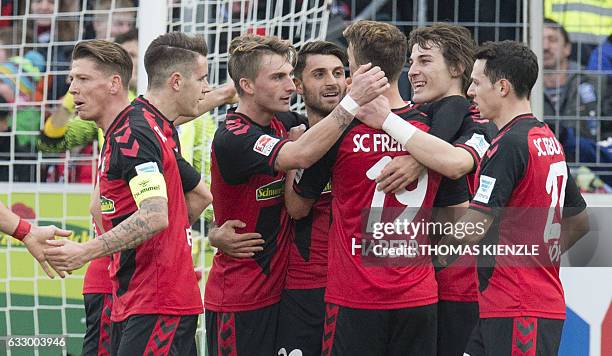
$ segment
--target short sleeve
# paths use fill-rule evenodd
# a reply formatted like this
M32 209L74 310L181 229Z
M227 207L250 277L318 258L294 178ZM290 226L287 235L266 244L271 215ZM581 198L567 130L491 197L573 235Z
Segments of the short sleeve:
M568 167L568 179L566 184L564 205L563 212L563 218L571 217L577 215L585 209L587 205L584 199L580 193L574 179L570 173Z
M431 119L431 127L428 133L437 137L447 142L452 142L457 138L460 129L463 123L464 116L469 109L469 102L464 98L460 96L453 96L438 100L440 101L422 107L422 109Z
M509 137L505 137L486 151L486 156L481 164L480 171L477 177L477 187L476 192L469 208L475 209L490 215L498 215L500 209L506 206L511 197L513 190L520 180L527 166L528 158L528 149L527 145Z
M317 199L323 191L325 187L330 180L333 165L332 156L331 158L332 152L331 150L323 156L320 160L310 167L304 170L299 170L294 181L293 190L299 195L304 198L311 199Z
M226 182L233 184L239 184L246 181L250 176L261 174L274 176L276 173L275 168L275 162L281 147L289 141L287 139L266 133L259 127L238 122L240 119L234 120L226 120L225 127L221 127L216 133L213 142L213 153L220 172Z
M192 191L199 183L201 179L200 174L196 171L194 167L187 162L180 154L177 153L175 154L183 188L183 192L186 193Z
M162 154L160 143L152 129L146 125L146 122L134 122L137 120L131 120L129 124L124 129L120 130L111 138L114 150L118 151L117 159L118 166L120 170L122 179L129 183L135 176L141 173L163 173Z

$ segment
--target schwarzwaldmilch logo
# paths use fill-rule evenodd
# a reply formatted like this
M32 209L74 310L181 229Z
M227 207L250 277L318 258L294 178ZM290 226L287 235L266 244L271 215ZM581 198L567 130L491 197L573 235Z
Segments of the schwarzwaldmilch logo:
M115 212L115 206L114 201L103 196L100 197L101 201L100 200L101 208L101 213L104 214L111 214Z
M284 194L284 179L280 179L272 182L260 187L256 191L256 201L260 201L272 199L280 197Z

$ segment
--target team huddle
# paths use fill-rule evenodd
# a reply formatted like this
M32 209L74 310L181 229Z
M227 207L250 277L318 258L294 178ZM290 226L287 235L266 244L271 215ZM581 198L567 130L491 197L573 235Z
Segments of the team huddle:
M192 166L183 159L174 121L181 117L196 117L206 106L208 62L205 40L176 32L159 36L146 50L147 92L130 103L126 89L133 69L129 55L117 44L98 40L80 42L73 51L70 90L80 117L95 122L104 134L91 210L98 237L82 244L65 240L45 241L44 260L60 273L76 269L91 261L84 286L88 330L84 342L84 355L197 355L195 336L199 314L205 312L207 355L557 355L565 313L565 303L559 275L559 256L588 231L586 204L573 181L555 134L531 113L529 97L538 75L537 57L526 45L510 41L487 43L477 48L467 29L449 23L414 29L407 38L396 26L372 21L357 21L344 30L347 51L327 41L313 41L296 50L290 43L271 36L244 35L231 40L228 68L238 96L238 105L227 112L212 141L210 192ZM439 256L417 253L394 257L389 246L462 246L534 244L546 252L536 256ZM207 277L203 305L191 256L191 225L212 201L216 224L209 232L210 243L218 249ZM429 233L415 229L411 236L387 231L378 237L376 227L402 220L479 226L468 233ZM400 96L398 81L407 57L413 94L410 103ZM296 92L305 104L305 115L288 110Z

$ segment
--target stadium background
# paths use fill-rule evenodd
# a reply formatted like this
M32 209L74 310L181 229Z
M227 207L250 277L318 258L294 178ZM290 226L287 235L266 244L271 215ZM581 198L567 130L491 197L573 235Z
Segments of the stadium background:
M298 45L310 39L325 38L343 44L341 33L347 22L356 19L374 19L394 23L408 33L412 28L438 21L457 22L469 28L477 42L510 39L528 42L537 53L541 53L543 17L551 17L567 27L573 44L572 59L587 65L590 53L612 33L612 0L573 1L481 0L202 0L2 0L0 22L0 58L0 82L13 89L13 99L0 101L0 199L15 211L39 224L53 223L75 231L74 239L84 241L92 236L88 208L91 186L86 179L93 172L97 146L54 155L38 153L35 148L36 138L46 119L57 109L66 90L65 77L68 70L70 49L79 39L111 37L111 29L119 19L139 28L140 65L138 82L139 94L145 90L146 80L142 59L147 44L159 34L172 30L205 35L209 45L210 81L214 86L225 83L228 39L246 32L278 35ZM84 314L81 292L84 268L63 280L48 280L21 244L7 236L0 236L0 335L66 335L67 349L0 349L0 354L31 355L79 354L84 330ZM612 355L612 268L586 268L565 268L562 272L568 306L568 315L560 355ZM590 206L611 207L612 201L607 184L612 177L610 143L606 144L606 124L611 118L607 105L610 70L600 67L593 70L575 69L573 74L594 76L597 93L596 111L592 115L556 116L545 118L558 127L565 121L575 123L577 145L574 159L570 163L583 189L596 194L585 194ZM193 255L195 264L209 269L212 253L204 235L207 222L204 218L196 229ZM582 122L595 123L594 148L592 155L580 154ZM602 208L593 214L598 219L600 232L612 230L606 210ZM209 142L192 146L196 158L205 163ZM595 250L609 258L612 253L612 242L600 239ZM542 116L542 84L533 93L534 111ZM107 22L104 34L95 33L94 21ZM407 98L411 95L405 75L401 81L402 94ZM39 13L33 8L40 3L51 3L50 11ZM221 120L225 107L212 112L214 119ZM197 339L202 344L205 336L200 326Z

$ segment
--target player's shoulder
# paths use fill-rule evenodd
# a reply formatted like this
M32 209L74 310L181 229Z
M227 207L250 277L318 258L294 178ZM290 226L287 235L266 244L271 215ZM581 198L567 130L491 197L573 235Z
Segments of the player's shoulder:
M493 140L492 145L497 145L508 150L515 150L527 148L530 132L535 128L544 128L545 124L534 117L530 114L522 115L517 117L500 129L497 135Z
M275 113L274 117L282 123L286 130L288 130L299 125L303 124L308 128L308 120L306 116L294 111L290 111L284 112Z
M424 110L424 106L422 105L408 103L404 106L396 109L392 109L392 112L399 116L401 118L412 123L414 125L422 129L426 128L427 126L427 130L431 124L430 117Z

